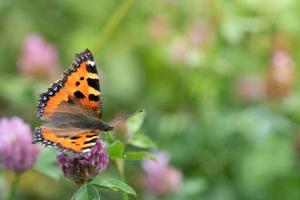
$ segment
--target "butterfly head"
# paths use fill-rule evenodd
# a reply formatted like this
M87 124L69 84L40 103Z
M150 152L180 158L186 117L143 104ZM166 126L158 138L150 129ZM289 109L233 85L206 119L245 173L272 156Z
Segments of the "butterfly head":
M100 121L99 125L100 125L98 129L101 131L106 131L104 132L111 131L115 128L114 127L106 123L101 120Z

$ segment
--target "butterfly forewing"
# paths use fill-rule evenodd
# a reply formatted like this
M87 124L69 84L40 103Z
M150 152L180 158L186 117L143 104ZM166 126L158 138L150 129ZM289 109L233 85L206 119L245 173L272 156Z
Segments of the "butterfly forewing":
M101 118L102 112L102 100L98 75L94 59L92 55L89 50L85 50L84 52L76 55L74 63L64 72L62 79L53 84L46 92L41 94L39 102L37 109L37 117L46 120L50 119L53 114L61 103L68 102L66 103L72 104L76 103L82 106L83 108L91 110L98 114Z
M78 64L73 64L73 67L66 71L65 77L62 82L64 86L63 88L73 101L74 100L78 102L83 106L93 110L100 113L102 108L101 107L102 104L101 99L101 93L100 89L99 80L96 67L94 60L91 54L87 54L81 55L81 54L76 56L77 60L80 62L79 67L77 67Z

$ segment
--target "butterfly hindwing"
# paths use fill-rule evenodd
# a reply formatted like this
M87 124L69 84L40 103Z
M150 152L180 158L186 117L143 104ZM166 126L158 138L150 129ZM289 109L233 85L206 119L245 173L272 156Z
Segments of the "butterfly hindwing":
M61 149L67 150L71 151L75 153L82 153L89 152L96 143L97 140L99 136L97 131L86 131L78 132L72 136L69 135L71 131L65 130L59 130L59 135L58 133L57 135L58 130L53 129L48 127L37 127L34 132L34 138L33 143L35 143L39 142L46 146L50 146L57 147Z
M46 92L41 94L38 107L37 108L37 117L48 121L61 103L75 104L74 103L81 105L85 109L90 110L94 112L101 117L102 111L102 100L100 88L99 79L95 62L93 57L90 51L87 48L85 51L75 56L75 60L71 66L64 72L62 79L53 84Z

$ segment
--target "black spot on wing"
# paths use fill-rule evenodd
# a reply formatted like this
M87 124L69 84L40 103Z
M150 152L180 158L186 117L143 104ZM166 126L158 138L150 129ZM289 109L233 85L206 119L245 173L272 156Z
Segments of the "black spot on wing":
M74 96L79 99L81 99L85 98L84 94L79 91L75 91L77 92L74 92Z
M74 104L75 103L69 96L67 102L71 104Z
M67 135L60 135L56 137L60 138L69 138L69 136Z
M74 84L77 86L81 85L80 84L80 82L78 81Z
M97 70L95 65L93 66L89 64L86 65L86 70L90 73L92 73L97 74Z
M87 81L89 86L99 91L100 91L99 79L94 79L88 78Z
M80 77L80 80L84 80L84 77Z
M94 145L88 145L90 146L86 146L81 149L83 150L91 149Z
M78 139L82 137L79 136L74 136L69 139L76 140Z
M97 134L92 134L94 135L86 135L86 138L91 138L97 136Z
M98 138L95 138L84 142L84 144L92 144L96 143L96 142Z
M90 101L99 101L99 95L90 94L89 97L88 97Z

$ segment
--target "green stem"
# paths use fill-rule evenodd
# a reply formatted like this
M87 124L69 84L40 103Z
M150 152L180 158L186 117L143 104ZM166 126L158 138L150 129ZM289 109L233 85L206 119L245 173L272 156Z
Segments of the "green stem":
M20 180L21 174L19 173L17 173L14 178L13 182L12 182L8 198L8 200L13 200L15 196L17 187Z
M107 39L120 23L128 11L130 7L133 2L133 0L124 0L116 10L109 20L107 21L99 35L99 39L95 44L94 50L96 51L97 50L101 48L106 41Z
M125 181L124 168L123 170L123 174L121 175L121 179L124 183ZM123 193L123 198L124 200L128 200L129 199L127 194L125 193Z
M125 175L124 171L125 167L125 163L124 160L120 159L117 159L115 160L116 164L120 177L123 182L125 182ZM125 193L123 193L123 198L124 200L128 200L129 199L127 194Z

